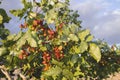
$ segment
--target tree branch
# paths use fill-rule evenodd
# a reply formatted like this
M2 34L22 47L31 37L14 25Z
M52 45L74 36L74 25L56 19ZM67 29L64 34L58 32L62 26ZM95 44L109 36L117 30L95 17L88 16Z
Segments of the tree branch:
M3 64L1 67L0 65L0 68L2 72L6 77L7 78L9 79L7 80L12 80L8 72L7 71L7 70Z
M13 73L13 74L18 75L23 79L21 80L26 80L26 78L21 72L21 68L17 69L15 69Z
M19 76L23 79L21 80L26 80L26 78L23 74L19 73Z

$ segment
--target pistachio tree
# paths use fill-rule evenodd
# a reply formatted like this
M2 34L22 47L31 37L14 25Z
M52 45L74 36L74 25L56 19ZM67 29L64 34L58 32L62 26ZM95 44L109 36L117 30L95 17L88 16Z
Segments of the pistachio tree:
M2 43L0 47L0 67L1 71L0 73L0 77L5 77L5 76L10 80L16 75L18 79L22 79L24 80L28 79L37 80L77 80L81 78L88 79L96 78L100 79L105 78L96 71L100 70L98 65L101 64L103 65L102 61L104 60L104 55L110 56L109 55L105 50L106 50L105 45L101 44L103 42L93 41L93 36L88 29L82 29L81 26L81 21L77 18L79 18L77 11L74 11L69 8L69 0L42 0L38 1L34 0L31 1L27 0L22 0L22 3L24 7L22 9L14 10L10 10L10 11L14 16L18 17L24 21L24 23L22 23L18 26L21 30L16 34L13 34L7 35L7 37L1 40ZM5 16L1 15L0 16L0 22L3 26L4 21L9 18L2 18ZM116 52L117 51L112 51L111 48L107 47L108 53ZM4 33L0 31L1 33L0 35ZM1 11L3 13L3 8ZM118 69L119 67L115 68ZM2 37L4 37L3 34ZM4 30L3 28L2 31ZM109 74L104 74L107 75Z

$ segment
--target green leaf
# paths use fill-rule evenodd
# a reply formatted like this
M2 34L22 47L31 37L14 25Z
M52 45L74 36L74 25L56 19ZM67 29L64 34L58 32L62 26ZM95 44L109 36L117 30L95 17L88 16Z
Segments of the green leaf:
M67 79L68 80L73 80L73 73L67 69L63 69L63 77L64 75Z
M70 30L72 33L76 33L78 30L78 26L75 24L70 24L69 26Z
M68 36L70 33L70 29L67 27L68 28L64 27L63 28L63 34Z
M25 5L27 4L26 0L22 0L21 2Z
M95 43L90 43L89 46L90 49L89 50L90 55L98 62L99 62L101 58L101 54L100 49Z
M14 16L22 18L24 14L25 11L24 11L20 9L16 10L10 10L10 14L11 12Z
M81 41L84 41L88 34L89 36L90 32L87 28L86 30L83 30L78 33L78 36Z
M88 49L88 44L85 42L81 42L79 47L80 51L80 53L82 53Z
M18 56L21 52L22 51L15 50L11 50L10 53L10 55Z
M26 63L28 64L24 64L23 67L23 71L27 70L31 68L30 63Z
M11 55L7 55L6 58L7 63L10 65L12 62L13 57L12 59L13 56Z
M4 22L8 23L11 18L9 17L8 16L5 10L0 8L0 14L3 18L2 22L3 22L6 23Z
M10 32L9 31L9 30L4 28L0 28L0 38L2 39L6 39Z
M19 39L23 36L23 32L20 31L18 34L14 34L7 36L7 40L5 44L8 46L10 46L14 44L17 44L19 43ZM18 47L19 45L16 46ZM17 43L17 41L18 41L18 42Z
M36 17L37 15L38 14L34 12L30 12L30 15L29 16L31 19Z
M55 76L59 75L62 71L62 69L61 68L56 66L57 67L53 67L48 70L49 71L44 72L44 75L49 76Z
M60 45L61 44L61 40L56 38L50 43L57 45Z
M74 46L72 47L75 53L78 54L81 52L79 47L78 46Z
M32 3L26 0L22 0L22 2L24 6L24 8L15 10L10 10L10 14L11 12L14 16L19 17L20 17L20 20L25 14L30 12L33 6L32 7ZM29 12L28 10L29 8ZM25 18L25 17L24 16L24 18Z
M74 74L74 76L84 75L82 72L78 71L77 70Z
M15 41L20 39L23 35L23 32L21 30L17 35L12 38L15 40Z
M34 32L28 31L24 34L20 33L19 36L22 35L24 36L20 37L21 38L17 41L16 45L17 43L17 47L18 49L22 47L26 42L27 41L30 46L33 47L38 47L38 44L39 40L37 36L36 32L32 31Z
M16 34L11 35L7 36L7 40L10 41L8 40L13 40L16 36Z
M32 54L27 57L28 61L29 62L30 62L36 57Z
M1 14L0 16L0 24L2 24L3 20L3 16Z
M74 54L71 59L71 61L73 65L78 61L79 55L78 54Z
M45 46L40 46L40 48L42 51L46 51L47 49L47 47Z
M57 3L55 6L56 8L60 8L65 7L65 4L61 3Z
M62 79L63 80L69 80L64 77Z
M69 36L70 40L74 41L78 41L78 37L74 34L70 34Z
M73 52L71 53L75 53L78 54L82 53L88 49L88 44L85 42L81 42L80 45L73 46L72 48Z
M8 53L8 49L4 47L1 47L0 50L0 56L2 56Z
M60 38L61 42L67 42L68 40L66 35L62 35Z
M50 24L55 23L53 22L57 19L57 15L59 15L54 11L56 10L52 9L50 10L46 13L45 20L46 20L48 24Z
M47 0L41 0L41 5L43 5L43 6L48 3Z
M86 42L92 41L94 37L93 35L88 35L86 39Z
M63 63L64 62L58 62L57 60L53 59L52 58L52 63L60 67L62 67Z
M25 35L29 37L26 39L32 48L33 47L38 47L38 42L39 40L37 36L36 32L32 32L34 31L30 32L32 33L28 32L28 35Z
M116 50L117 55L120 55L120 50Z
M26 42L26 38L25 34L17 41L16 46L17 44L17 49L19 50Z

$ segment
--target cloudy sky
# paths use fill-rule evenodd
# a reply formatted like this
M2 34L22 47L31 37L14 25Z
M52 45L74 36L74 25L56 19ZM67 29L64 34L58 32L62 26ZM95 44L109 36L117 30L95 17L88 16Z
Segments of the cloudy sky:
M120 0L70 0L70 4L71 4L70 8L74 10L78 10L80 15L80 20L82 20L82 24L81 24L83 28L87 28L90 29L92 34L94 34L95 38L97 39L101 39L109 43L109 44L113 44L116 43L116 44L120 43L120 7L119 3L120 5ZM14 9L21 8L22 5L20 4L20 0L3 0L2 6L1 4L0 7L4 7L7 11L10 9ZM20 31L19 30L17 26L19 25L19 20L15 17L14 17L10 14L8 15L12 16L13 20L10 21L9 25L7 25L12 32L13 33L18 32L16 31Z

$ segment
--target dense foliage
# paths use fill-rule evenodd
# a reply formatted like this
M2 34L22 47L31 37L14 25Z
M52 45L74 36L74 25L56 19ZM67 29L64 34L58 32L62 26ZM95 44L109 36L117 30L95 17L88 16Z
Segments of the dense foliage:
M19 27L21 28L21 29L18 34L12 35L14 34L9 34L8 30L4 28L4 23L8 23L10 19L7 15L4 9L0 9L0 36L1 40L0 51L0 77L6 77L10 80L15 77L16 75L18 79L24 79L24 80L28 79L37 80L77 80L81 78L88 79L96 79L100 80L107 77L108 75L117 71L119 71L120 65L120 57L119 59L120 50L115 45L111 48L105 43L101 41L93 41L93 37L88 29L82 29L80 23L81 25L81 21L78 20L79 14L78 16L77 11L73 12L75 11L69 9L69 0L42 0L38 2L34 0L32 1L22 0L22 2L24 6L22 9L14 10L9 11L15 16L19 17L19 18L24 20L24 23L21 23Z

